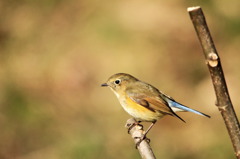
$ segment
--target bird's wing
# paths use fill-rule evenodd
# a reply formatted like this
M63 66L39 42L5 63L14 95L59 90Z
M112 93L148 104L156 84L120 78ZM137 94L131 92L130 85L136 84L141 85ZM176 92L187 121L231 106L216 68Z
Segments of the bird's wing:
M185 121L174 112L173 111L165 100L160 97L156 96L157 97L149 97L143 94L132 93L128 93L129 98L140 105L152 111L159 111L164 114L168 114L169 115L178 117L181 120L185 122Z

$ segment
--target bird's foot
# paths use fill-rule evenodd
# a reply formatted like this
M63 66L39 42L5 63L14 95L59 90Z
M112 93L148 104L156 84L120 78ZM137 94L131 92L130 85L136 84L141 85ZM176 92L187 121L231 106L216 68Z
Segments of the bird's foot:
M146 140L146 142L150 143L150 139L145 136L147 135L145 135L141 137L134 137L134 139L139 139L139 140L136 144L136 148L135 146L136 150L140 144L143 140Z
M129 127L128 130L128 134L130 134L131 129L135 126L137 125L141 127L141 129L143 129L143 125L139 124L141 122L134 122L136 123L132 123L132 124L127 127Z

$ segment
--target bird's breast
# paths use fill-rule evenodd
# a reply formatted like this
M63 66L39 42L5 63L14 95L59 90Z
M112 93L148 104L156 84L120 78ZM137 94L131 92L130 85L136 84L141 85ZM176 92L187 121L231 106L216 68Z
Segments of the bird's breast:
M153 121L157 120L163 116L164 115L157 111L155 111L149 110L149 109L145 107L140 105L128 97L120 97L118 98L120 103L126 112L138 120L143 121Z

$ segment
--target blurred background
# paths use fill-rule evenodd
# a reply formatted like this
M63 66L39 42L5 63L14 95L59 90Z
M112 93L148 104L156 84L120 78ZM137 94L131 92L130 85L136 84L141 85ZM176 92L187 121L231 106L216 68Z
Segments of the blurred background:
M174 159L193 158L197 159L216 158L222 159L234 158L233 149L222 118L215 104L215 96L209 74L200 45L191 21L187 12L187 7L200 5L203 9L215 43L221 59L231 98L238 116L240 112L239 105L240 53L240 13L238 8L240 1L236 0L227 1L221 0L216 1L210 0L172 0L168 1L150 0L112 0L87 0L1 0L0 5L0 149L0 159L7 159L104 159L108 158L121 159L140 158L133 142L124 127L126 120L131 117L122 109L115 96L109 89L100 87L111 75L120 72L130 73L138 78L155 86L181 103L210 115L211 119L188 113L178 113L187 123L169 116L160 120L148 135L157 158ZM149 126L148 122L143 126Z

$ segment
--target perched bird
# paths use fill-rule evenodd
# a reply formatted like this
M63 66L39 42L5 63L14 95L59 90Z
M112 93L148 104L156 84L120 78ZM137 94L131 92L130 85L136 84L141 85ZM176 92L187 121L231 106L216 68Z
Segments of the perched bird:
M111 76L107 81L107 82L102 84L103 87L108 87L114 92L125 111L137 120L138 124L143 121L148 122L152 122L149 128L145 132L143 137L138 144L145 139L147 134L156 122L159 119L166 115L170 115L176 117L185 122L182 118L174 112L179 112L183 111L192 112L199 115L205 116L210 118L210 116L200 112L187 107L175 101L174 99L160 91L158 89L151 85L142 81L141 81L129 74L123 73L118 73Z

